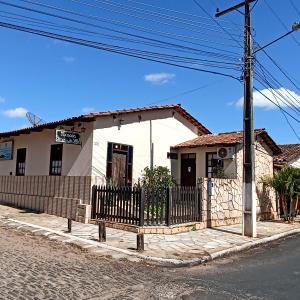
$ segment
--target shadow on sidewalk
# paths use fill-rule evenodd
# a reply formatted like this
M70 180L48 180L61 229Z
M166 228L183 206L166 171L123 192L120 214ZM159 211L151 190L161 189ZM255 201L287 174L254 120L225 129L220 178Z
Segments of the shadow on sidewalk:
M215 227L211 227L210 229L226 233L234 234L240 236L242 236L242 229L241 232L237 232L233 230L228 229L224 229Z

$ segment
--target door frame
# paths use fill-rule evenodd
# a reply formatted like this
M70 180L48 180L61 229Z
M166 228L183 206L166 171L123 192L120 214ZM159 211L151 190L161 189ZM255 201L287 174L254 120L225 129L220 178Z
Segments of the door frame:
M195 152L191 153L181 153L180 158L180 185L183 186L183 171L182 164L183 160L193 160L194 162L195 169L194 174L195 172L194 178L195 176L194 181L192 186L196 186L197 176L197 162L196 158L197 156ZM195 157L189 158L191 157L185 158L182 157L186 155L190 155Z
M133 168L133 146L131 145L113 142L108 142L107 145L107 151L106 172L106 179L111 179L112 177L112 171L113 155L114 153L118 153L126 155L126 164L125 185L128 186L132 186Z

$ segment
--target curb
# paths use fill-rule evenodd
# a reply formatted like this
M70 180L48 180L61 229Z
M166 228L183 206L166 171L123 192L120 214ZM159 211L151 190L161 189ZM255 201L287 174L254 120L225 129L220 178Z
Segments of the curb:
M40 231L45 231L44 236L50 239L49 235L54 234L63 237L68 238L68 242L80 242L85 245L89 245L91 247L84 247L83 245L79 245L81 248L86 249L93 247L107 250L111 253L112 251L118 253L125 254L124 258L129 257L139 258L139 259L163 266L174 267L189 267L198 265L212 261L216 259L228 256L247 250L290 236L295 235L300 233L300 228L287 231L279 234L248 242L242 245L236 246L223 250L215 252L206 256L190 260L186 260L163 258L149 256L104 244L97 241L89 240L66 233L65 233L30 223L24 222L9 218L0 218L0 222L8 226L19 225L15 228L18 230L24 230L23 227L30 227L29 232L36 233Z

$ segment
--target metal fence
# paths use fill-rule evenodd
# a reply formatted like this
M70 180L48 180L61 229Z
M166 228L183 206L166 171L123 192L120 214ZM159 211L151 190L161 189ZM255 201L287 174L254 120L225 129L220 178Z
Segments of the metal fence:
M202 191L200 187L175 187L156 190L140 188L122 187L93 186L92 197L92 219L100 219L120 223L131 224L139 226L153 226L164 225L168 226L176 224L201 221L202 209Z

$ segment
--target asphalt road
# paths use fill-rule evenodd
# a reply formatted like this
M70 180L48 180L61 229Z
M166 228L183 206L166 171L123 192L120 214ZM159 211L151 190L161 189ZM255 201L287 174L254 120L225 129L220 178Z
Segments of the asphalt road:
M139 263L117 260L88 253L74 247L41 237L35 236L10 228L0 227L0 299L18 299L22 300L33 299L154 299L277 299L300 299L300 236L293 237L246 253L192 268L165 268Z

